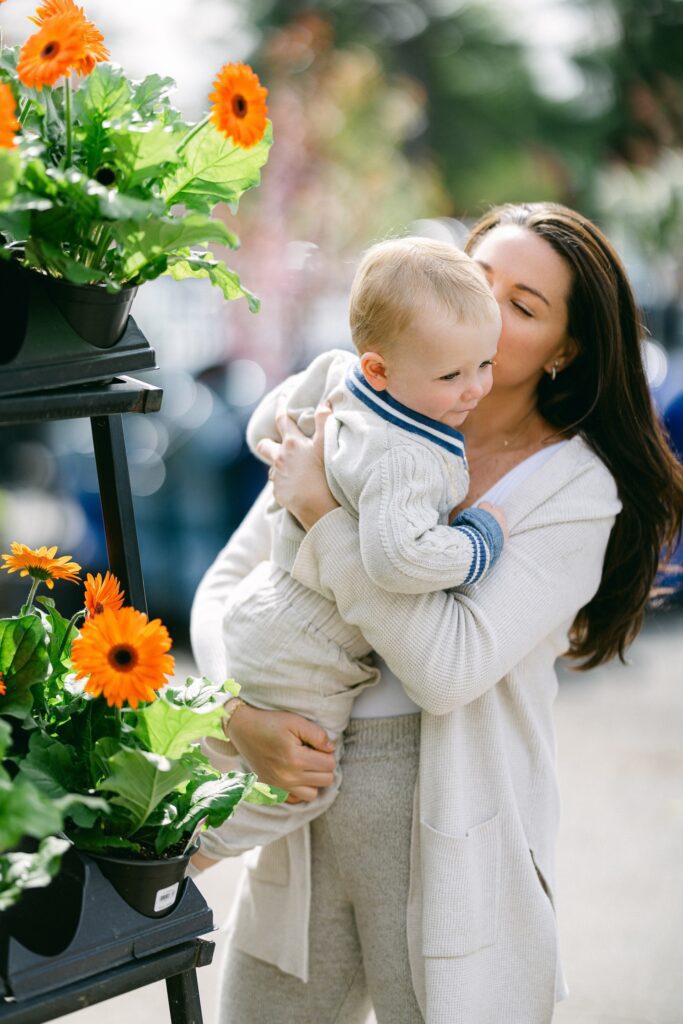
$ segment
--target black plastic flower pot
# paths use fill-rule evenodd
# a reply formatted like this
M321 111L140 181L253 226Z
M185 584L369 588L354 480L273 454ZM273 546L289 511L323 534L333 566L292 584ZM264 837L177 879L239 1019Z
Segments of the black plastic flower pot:
M18 394L112 379L116 376L156 366L155 352L129 314L137 287L124 288L120 293L111 294L101 285L74 285L20 265L17 261L0 260L0 306L3 310L3 328L0 334L0 396Z
M41 956L52 957L64 951L71 942L78 928L83 904L84 866L75 850L72 846L64 854L59 871L47 886L25 889L16 903L0 914L0 942L10 936L17 940L28 950ZM23 852L35 852L39 842L26 837L17 848Z
M189 860L200 846L196 841L183 855L164 859L138 859L113 853L88 853L89 857L96 862L100 870L130 907L148 917L163 917L171 912L180 898L181 886Z
M123 288L119 293L109 293L102 285L78 285L52 278L46 278L45 285L47 292L66 321L80 337L97 348L106 349L110 348L120 340L126 327L131 307L137 291L137 286Z

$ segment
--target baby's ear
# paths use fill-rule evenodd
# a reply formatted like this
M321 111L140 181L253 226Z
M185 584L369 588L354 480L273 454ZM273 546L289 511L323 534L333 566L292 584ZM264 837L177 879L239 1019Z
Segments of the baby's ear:
M376 390L383 390L387 389L386 368L385 360L382 355L376 352L365 352L361 357L360 362L362 371L368 384Z

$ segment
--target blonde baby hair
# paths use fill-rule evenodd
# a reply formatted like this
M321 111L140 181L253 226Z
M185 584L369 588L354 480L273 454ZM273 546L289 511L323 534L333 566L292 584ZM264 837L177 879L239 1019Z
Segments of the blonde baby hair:
M349 319L353 342L360 355L370 350L385 354L425 306L435 302L456 316L462 324L475 325L499 318L498 307L481 268L472 258L451 244L427 238L410 236L383 241L372 246L364 253L353 279L350 298Z

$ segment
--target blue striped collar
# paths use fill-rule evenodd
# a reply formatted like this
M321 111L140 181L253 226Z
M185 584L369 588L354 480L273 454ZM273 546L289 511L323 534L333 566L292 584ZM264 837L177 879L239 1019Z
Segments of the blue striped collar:
M409 432L417 434L439 445L452 453L465 459L464 436L453 428L413 410L399 402L385 390L381 391L374 389L367 381L361 369L360 362L356 361L349 370L346 380L346 385L351 393L379 416Z

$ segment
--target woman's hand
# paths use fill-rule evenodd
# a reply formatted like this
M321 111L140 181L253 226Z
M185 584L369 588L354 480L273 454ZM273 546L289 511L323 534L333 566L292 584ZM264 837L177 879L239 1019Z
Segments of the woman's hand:
M229 725L229 739L261 781L289 791L288 803L314 800L320 788L332 785L335 765L334 745L323 728L310 720L289 712L269 711L252 707L245 703L231 718Z
M307 438L287 414L285 400L282 399L276 414L276 423L282 439L282 444L265 438L257 445L257 451L271 466L268 477L272 480L275 499L295 517L305 530L309 530L323 515L339 506L328 487L324 466L324 435L325 423L332 410L326 402L317 407L315 414L315 431L312 438Z

